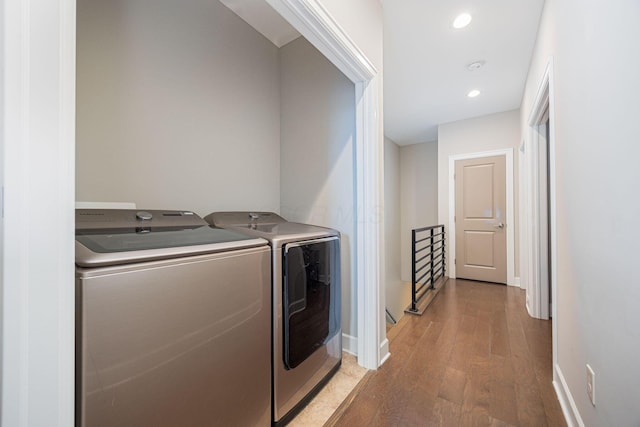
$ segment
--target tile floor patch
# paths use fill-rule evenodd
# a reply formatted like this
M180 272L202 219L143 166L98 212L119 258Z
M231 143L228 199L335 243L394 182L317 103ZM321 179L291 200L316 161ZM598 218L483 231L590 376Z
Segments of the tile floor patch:
M357 364L356 357L350 354L343 353L342 363L340 368L318 394L314 398L288 425L291 427L313 427L322 426L332 415L365 375L368 370Z

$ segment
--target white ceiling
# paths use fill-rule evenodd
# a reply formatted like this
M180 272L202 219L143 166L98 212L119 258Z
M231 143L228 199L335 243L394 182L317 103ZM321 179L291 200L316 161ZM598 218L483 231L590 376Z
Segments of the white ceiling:
M519 108L544 0L381 0L384 12L384 119L385 135L401 146L437 140L437 125L465 119ZM279 47L298 37L299 33L263 0L219 0L244 20ZM452 20L461 12L471 13L474 20L465 28L456 30L451 27ZM465 66L475 61L484 61L485 65L480 70L470 71ZM480 96L472 99L465 95L472 89L481 90Z
M301 35L264 0L221 0L219 1L268 39L279 48L290 42Z
M404 145L437 140L437 125L450 122L519 108L544 0L382 0L384 11L384 116L385 135L400 145ZM467 28L456 30L451 27L452 20L461 12L469 12L474 18ZM467 64L481 60L487 62L480 70L468 71ZM472 89L481 90L480 96L472 99L465 95Z

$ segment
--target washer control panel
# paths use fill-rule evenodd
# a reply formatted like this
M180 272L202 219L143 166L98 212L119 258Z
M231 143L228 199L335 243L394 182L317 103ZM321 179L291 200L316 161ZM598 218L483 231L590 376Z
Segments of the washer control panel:
M184 227L203 226L208 224L202 218L193 212L189 211L159 210L139 210L117 209L76 209L76 229L98 229L146 227Z

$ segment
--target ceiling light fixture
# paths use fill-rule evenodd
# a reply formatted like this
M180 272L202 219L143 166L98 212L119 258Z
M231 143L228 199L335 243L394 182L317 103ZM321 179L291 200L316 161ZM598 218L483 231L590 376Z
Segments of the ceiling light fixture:
M472 90L467 94L467 97L472 98L474 98L480 95L480 91L476 89Z
M452 25L454 29L460 29L466 27L471 22L472 18L472 16L468 13L462 13L455 18Z

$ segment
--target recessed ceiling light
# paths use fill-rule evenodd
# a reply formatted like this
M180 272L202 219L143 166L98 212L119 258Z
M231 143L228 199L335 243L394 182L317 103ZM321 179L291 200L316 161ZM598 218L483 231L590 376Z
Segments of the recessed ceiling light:
M471 22L472 18L472 16L468 13L462 13L455 18L452 25L454 29L460 29L466 27Z
M470 98L474 98L480 95L480 91L476 89L472 90L466 95Z
M485 61L476 61L469 64L468 64L466 68L470 71L474 71L479 69L483 67L485 65Z

